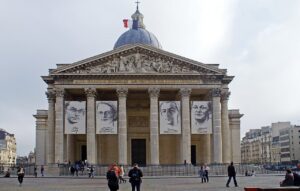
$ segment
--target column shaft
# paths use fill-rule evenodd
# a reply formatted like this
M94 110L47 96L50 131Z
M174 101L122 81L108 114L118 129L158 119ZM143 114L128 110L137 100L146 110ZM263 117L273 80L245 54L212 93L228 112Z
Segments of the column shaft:
M87 161L91 164L96 164L97 162L97 151L96 132L96 125L95 108L95 104L96 90L94 89L89 88L85 90L87 97Z
M229 125L228 110L228 100L230 93L226 91L222 93L221 106L222 127L222 137L223 155L223 163L230 163L231 161L231 154L230 135Z
M124 88L119 88L121 89L117 89L119 104L119 120L118 124L119 124L118 138L118 142L119 160L119 164L126 165L127 165L127 120L126 103L128 90Z
M222 144L221 125L221 116L220 97L220 93L221 93L220 89L213 89L212 93L213 111L213 154L214 152L213 161L215 163L222 163Z
M182 143L181 141L182 147L182 160L183 164L185 161L187 165L191 163L191 139L190 120L190 98L189 98L191 91L190 89L185 88L180 90L181 97L182 111Z
M75 144L74 140L75 136L74 138L75 135L69 134L67 136L67 162L70 161L73 163L75 159L74 158L75 151L74 148L75 148L74 145Z
M64 127L63 121L65 120L63 120L64 96L64 91L57 88L56 93L55 114L55 161L56 163L60 163L64 162L63 158L64 154L64 138L63 125Z
M204 163L207 164L211 163L211 137L210 139L211 135L209 134L205 134L201 137L203 137L203 140L200 142L203 143L203 147L205 150L203 158Z
M46 163L48 164L55 163L55 158L54 160L55 153L54 149L55 139L55 101L55 94L54 90L49 90L46 93L48 100L48 111L47 130L47 134L46 138L47 142L46 148L47 156Z
M158 122L158 103L159 89L155 88L152 88L148 90L150 95L150 147L151 165L159 165L159 141Z

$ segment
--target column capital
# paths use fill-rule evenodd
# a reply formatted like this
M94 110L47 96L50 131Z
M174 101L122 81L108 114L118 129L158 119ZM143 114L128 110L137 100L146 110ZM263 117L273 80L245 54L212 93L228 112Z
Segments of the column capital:
M87 97L96 97L97 92L95 88L85 88L85 93Z
M148 91L150 98L154 97L158 97L160 92L160 89L158 88L149 88Z
M181 88L179 92L180 92L181 97L189 97L192 91L190 88Z
M47 97L48 101L53 101L55 98L56 94L55 90L51 89L48 89L45 93Z
M55 91L56 98L57 97L64 97L65 93L65 90L60 88L56 88Z
M118 95L118 97L127 97L128 91L128 89L126 88L119 88L117 89L116 90L116 91Z
M229 100L229 99L231 92L227 90L223 91L221 93L221 99L222 101Z
M214 97L220 97L221 95L221 89L219 88L215 88L211 90L211 96Z

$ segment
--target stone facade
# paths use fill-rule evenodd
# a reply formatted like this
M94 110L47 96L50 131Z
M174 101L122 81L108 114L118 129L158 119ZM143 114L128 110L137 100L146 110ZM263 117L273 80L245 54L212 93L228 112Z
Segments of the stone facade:
M38 110L35 116L37 120L37 130L36 161L38 165L45 165L59 162L85 160L93 164L107 164L114 162L125 165L130 164L137 160L133 153L140 152L145 156L145 165L205 163L219 163L240 162L240 120L242 116L238 110L228 110L229 89L228 85L232 80L234 76L228 76L226 69L219 69L217 65L205 64L179 56L151 46L139 44L125 46L72 64L58 65L57 69L50 69L48 75L42 77L48 86L46 94L49 102L48 110ZM96 134L96 102L104 100L117 101L118 105L118 134ZM65 114L64 101L86 101L86 134L64 134L65 125L64 120ZM160 134L159 101L178 101L181 105L181 134ZM191 134L191 101L212 101L212 119L213 129L212 134Z
M11 165L12 164L16 164L16 140L14 136L14 134L11 134L2 129L0 129L0 163L3 164Z

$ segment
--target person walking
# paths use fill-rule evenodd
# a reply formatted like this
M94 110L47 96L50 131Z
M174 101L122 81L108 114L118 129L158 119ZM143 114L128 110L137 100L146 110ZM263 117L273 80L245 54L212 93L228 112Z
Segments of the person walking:
M34 175L36 179L37 177L37 168L38 167L34 166Z
M25 171L23 167L24 166L19 166L18 171L17 169L17 174L18 178L19 186L21 186L23 182L23 179L25 175Z
M209 182L209 170L210 170L209 166L205 165L204 167L205 177L207 182Z
M231 163L228 167L228 177L229 177L227 182L226 187L229 187L229 184L231 180L231 178L233 178L235 186L235 187L239 187L238 186L236 179L236 173L234 165L233 167L233 162L231 162Z
M121 165L120 168L119 182L121 185L122 181L124 183L126 183L126 180L122 177L124 177L125 173L123 165Z
M143 177L143 175L142 171L138 168L138 164L135 163L133 166L133 168L129 171L128 176L130 177L129 182L131 183L132 191L135 191L135 187L136 189L136 191L141 191L140 190L140 186L142 181L141 177Z
M108 181L108 186L110 190L111 191L115 191L119 190L119 183L118 176L116 174L115 170L115 166L113 165L112 164L109 168L109 169L106 174L106 177Z
M198 172L200 179L201 177L201 182L204 183L202 182L206 182L206 178L204 168L203 170L203 166L201 166Z
M44 177L44 166L42 164L41 169L41 176Z
M94 178L94 168L92 164L91 167L89 168L89 172L88 175L89 173L89 178Z

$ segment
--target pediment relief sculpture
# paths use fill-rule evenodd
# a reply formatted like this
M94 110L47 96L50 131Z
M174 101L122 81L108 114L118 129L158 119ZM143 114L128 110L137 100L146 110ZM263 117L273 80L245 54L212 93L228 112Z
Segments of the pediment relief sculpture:
M95 65L86 66L85 68L81 68L79 69L73 68L64 72L65 73L91 74L95 74L124 73L175 73L173 74L180 73L192 73L199 74L206 73L215 74L216 72L210 70L202 67L190 64L187 64L179 62L163 59L159 57L152 57L144 54L136 53L127 56L123 56L115 57L113 59L106 62Z

